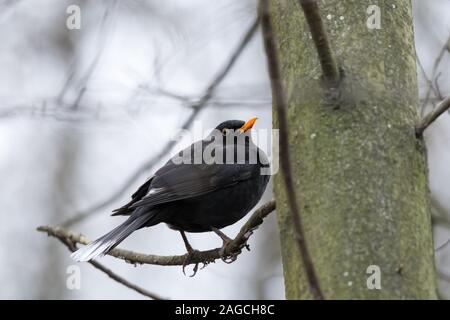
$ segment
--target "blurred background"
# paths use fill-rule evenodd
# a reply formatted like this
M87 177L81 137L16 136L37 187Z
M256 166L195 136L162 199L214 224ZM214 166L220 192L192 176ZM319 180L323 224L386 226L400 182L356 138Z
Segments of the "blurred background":
M171 139L182 127L194 128L196 124L209 129L227 119L247 119L255 115L259 118L255 128L271 128L271 97L260 30L243 41L255 21L256 1L221 0L159 1L132 0L128 1L0 0L0 299L142 299L141 295L124 287L86 263L77 264L81 269L81 289L71 291L66 285L68 268L74 264L66 247L56 240L36 231L38 225L70 222L70 228L86 235L93 240L123 221L121 217L109 218L110 212L127 201L133 191L177 150L190 142L182 140L174 144ZM192 278L184 276L180 267L134 266L106 256L100 260L113 271L150 291L172 299L284 299L284 289L275 214L271 214L250 240L251 252L244 252L232 265L219 262L209 265ZM413 0L421 109L424 114L450 93L450 1L446 0ZM450 118L447 113L426 131L433 209L434 233L439 286L442 298L450 298L450 245L446 245L450 237ZM164 255L183 254L185 249L179 234L162 225L134 233L120 247L141 252ZM187 234L195 249L208 249L220 246L221 240L213 234ZM81 29L69 30L66 26L69 5L77 5L81 10ZM223 230L227 234L234 237L244 220ZM261 203L272 198L270 184ZM227 69L238 48L242 49L235 62ZM199 104L209 92L211 97Z

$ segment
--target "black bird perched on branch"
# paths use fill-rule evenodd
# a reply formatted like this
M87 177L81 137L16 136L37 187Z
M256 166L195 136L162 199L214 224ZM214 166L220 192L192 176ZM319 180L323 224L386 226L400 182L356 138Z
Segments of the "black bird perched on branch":
M259 201L269 180L269 166L267 156L252 141L250 131L256 120L256 116L246 122L237 120L224 121L203 140L196 142L172 158L140 187L132 196L132 200L124 206L114 211L113 215L128 215L128 219L110 232L72 254L73 259L79 261L88 261L105 254L116 246L136 230L163 222L181 233L188 253L193 251L184 232L203 232L212 231L222 237L224 248L230 240L220 229L235 223L246 215Z

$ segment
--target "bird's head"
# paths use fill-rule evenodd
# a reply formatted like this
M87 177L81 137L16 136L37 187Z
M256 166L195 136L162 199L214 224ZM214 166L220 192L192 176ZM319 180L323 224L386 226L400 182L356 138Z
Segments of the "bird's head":
M253 117L247 121L237 120L230 120L223 122L216 127L215 130L221 133L221 135L225 137L229 135L229 134L240 135L245 134L245 133L249 134L250 129L252 128L255 123L257 119L257 117Z
M251 136L251 129L255 123L258 117L251 117L248 121L234 120L230 120L223 122L216 127L209 135L204 141L209 145L213 145L228 146L233 145L237 147L241 146L247 148L254 145Z
M242 161L245 163L249 150L255 146L251 138L251 130L257 119L257 117L251 117L248 121L234 120L230 120L220 123L203 141L202 147L209 151L213 157L218 157L224 161L232 160L236 163ZM221 154L217 154L216 150L223 151ZM234 149L229 149L230 146L234 146ZM227 153L231 151L228 155Z

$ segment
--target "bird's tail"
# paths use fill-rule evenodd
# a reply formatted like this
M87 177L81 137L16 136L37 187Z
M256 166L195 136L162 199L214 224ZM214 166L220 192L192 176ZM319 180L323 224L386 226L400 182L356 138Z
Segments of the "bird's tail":
M71 254L71 258L77 261L89 261L99 256L103 256L121 242L133 232L138 229L144 226L144 224L151 218L147 215L144 215L136 217L131 217L123 223L108 233L94 241L88 245L78 250Z

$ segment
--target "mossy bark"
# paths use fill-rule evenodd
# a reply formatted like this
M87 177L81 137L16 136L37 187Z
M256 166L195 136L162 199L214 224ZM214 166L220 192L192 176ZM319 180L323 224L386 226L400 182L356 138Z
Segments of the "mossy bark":
M343 83L338 93L326 93L321 84L321 70L304 16L297 1L289 0L271 1L271 14L274 24L283 81L288 103L290 143L292 162L307 242L317 273L322 291L327 299L371 299L436 298L436 294L426 161L423 141L416 139L414 128L419 119L411 2L404 0L365 0L351 1L333 0L319 1L321 12L337 62L344 72ZM280 231L286 292L286 299L311 298L294 238L282 177L276 175L274 181ZM369 29L366 24L368 6L376 4L381 9L381 29ZM369 289L367 267L377 265L381 272L381 289ZM278 126L274 111L274 128Z

